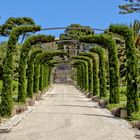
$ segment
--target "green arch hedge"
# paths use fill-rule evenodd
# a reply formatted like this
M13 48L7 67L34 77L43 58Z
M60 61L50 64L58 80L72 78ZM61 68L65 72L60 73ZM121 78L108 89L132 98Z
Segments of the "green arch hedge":
M88 67L88 62L83 60L77 59L73 59L74 63L73 61L75 68L76 66L77 72L77 81L78 87L79 85L81 89L87 91L89 90L89 86L88 88L89 84L89 80ZM81 75L84 74L83 76Z
M86 56L90 58L91 60L92 58L92 64L93 62L92 66L93 64L92 69L92 74L93 76L92 75L93 81L93 93L92 91L93 95L98 95L99 93L99 84L98 80L99 82L98 77L98 63L96 55L90 52L82 52L80 53L79 54L79 55Z
M123 25L111 25L109 29L109 31L120 35L124 37L126 48L126 60L127 64L126 71L127 89L127 111L129 115L133 112L138 111L139 109L139 104L138 97L139 99L138 90L138 83L137 79L138 75L138 59L135 46L134 47L133 36L132 30L127 26Z
M40 71L40 64L45 62L46 61L54 59L52 58L56 56L63 57L64 55L68 55L67 54L66 52L55 51L57 52L45 52L41 54L38 54L35 60L34 73L34 81L33 88L35 93L37 93L39 90L39 85ZM47 78L50 78L51 70L50 66L49 68L48 66L48 73L49 77ZM50 82L50 79L47 80Z
M104 34L100 34L102 35L90 35L81 37L80 40L81 42L90 43L95 43L106 48L108 48L109 61L109 65L110 81L110 95L109 102L112 103L119 103L119 65L118 54L117 50L116 43L110 35Z
M88 76L89 80L89 90L88 91L92 93L93 93L93 72L92 67L93 69L92 59L89 58L85 56L79 56L81 55L77 56L74 56L73 59L78 59L83 60L88 62L88 70L89 78Z
M54 37L52 36L39 35L35 35L30 37L26 40L25 41L22 46L20 58L19 67L19 77L18 92L18 101L21 102L25 103L26 101L26 73L27 57L29 52L31 48L31 46L42 43L52 42L54 41Z
M3 87L1 97L1 115L4 116L9 116L11 115L12 107L13 106L12 103L12 81L13 71L12 67L13 63L13 53L15 50L16 49L15 46L18 40L20 35L23 34L27 33L28 32L35 32L40 30L41 29L40 26L18 26L20 27L15 27L12 31L9 38L8 42L7 47L6 57L4 62L3 65Z

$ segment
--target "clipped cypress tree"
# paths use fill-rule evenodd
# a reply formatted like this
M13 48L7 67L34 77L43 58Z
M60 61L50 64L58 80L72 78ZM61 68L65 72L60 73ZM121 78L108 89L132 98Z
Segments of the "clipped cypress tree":
M109 29L109 31L120 35L124 37L126 48L126 60L127 64L126 71L127 89L127 111L129 116L131 113L139 110L139 105L138 84L137 78L138 76L138 64L137 66L138 59L136 51L136 47L134 45L133 39L133 35L132 31L128 26L122 25L111 25Z
M16 48L15 46L19 38L19 36L28 32L35 32L40 30L40 26L18 26L20 27L15 27L10 34L9 40L8 40L6 56L5 60L3 64L3 87L1 97L1 115L4 116L9 116L11 115L12 107L12 84L13 68L13 54Z
M44 84L44 88L48 88L48 65L46 64L44 64L44 82L43 82Z
M109 35L107 34L103 34L99 35L90 35L81 37L80 40L81 42L90 43L95 43L99 45L108 49L109 65L110 84L110 93L109 102L112 103L119 103L119 65L118 54L115 40Z
M44 88L44 86L42 85L44 85L43 81L44 82L43 78L44 74L44 65L42 63L40 67L40 72L39 85L39 90L43 92Z

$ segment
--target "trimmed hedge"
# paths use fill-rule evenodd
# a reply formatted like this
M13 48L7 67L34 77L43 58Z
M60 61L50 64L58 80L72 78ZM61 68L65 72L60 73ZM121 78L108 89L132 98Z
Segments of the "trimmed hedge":
M40 26L18 26L20 27L15 27L12 31L9 38L7 46L7 50L6 57L3 64L3 87L1 97L1 109L0 113L1 111L1 116L9 116L11 115L12 107L13 106L12 103L12 85L13 67L12 69L13 65L13 54L16 48L15 46L18 41L20 35L23 34L27 33L28 32L35 32L40 30L41 29Z
M27 57L29 52L31 48L31 46L42 43L52 42L54 41L54 37L52 36L39 35L35 35L30 37L26 40L25 40L24 44L22 46L20 58L19 67L19 78L18 93L18 101L21 102L25 103L26 101L26 95L27 97L26 92L26 73Z
M92 53L90 52L83 52L79 53L79 55L86 56L90 58L91 60L92 58L92 64L93 62L92 66L93 65L92 69L93 73L92 71L93 76L92 74L93 82L93 92L92 90L93 95L98 95L99 93L99 87L98 72L98 64L96 56Z
M135 112L139 111L139 104L138 97L139 99L138 90L138 80L137 82L138 74L138 59L136 51L136 47L134 46L133 35L132 31L128 26L122 25L111 25L109 29L110 32L116 33L124 37L126 48L126 60L127 64L126 71L127 89L127 111L129 115L134 112L137 111Z
M43 76L44 83L43 81L44 85L44 89L47 88L48 88L48 75L49 77L48 69L48 65L44 63L44 78Z
M44 83L42 82L44 82L43 78L44 74L44 65L42 63L40 66L40 72L39 85L39 89L42 93L44 89L44 85L43 87Z
M113 40L113 39L110 35L104 34L100 34L102 35L90 35L81 37L80 40L81 42L90 43L95 43L100 45L106 48L108 48L109 62L109 66L110 82L110 93L109 102L112 103L119 103L119 65L118 54L115 40Z
M88 71L89 77L88 75L89 79L89 86L88 89L89 87L88 91L92 93L93 93L93 72L92 67L93 69L92 59L89 58L85 56L74 56L73 59L77 59L87 61L88 63Z
M91 51L89 52L93 52L98 54L99 58L99 75L100 89L100 97L105 97L107 95L106 91L106 87L107 83L105 82L107 82L106 78L107 74L106 65L106 54L104 53L106 53L104 48L103 48L99 46L95 46L89 50Z

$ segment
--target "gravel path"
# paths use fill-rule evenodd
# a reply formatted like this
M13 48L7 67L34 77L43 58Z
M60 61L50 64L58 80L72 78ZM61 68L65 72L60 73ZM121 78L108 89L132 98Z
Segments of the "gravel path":
M120 126L119 122L122 120L115 118L109 113L105 110L99 108L96 104L92 102L88 99L74 87L70 85L54 85L53 89L47 96L44 101L43 101L24 119L16 126L12 130L10 133L0 134L0 140L136 140L132 131L128 124L124 122L124 124Z

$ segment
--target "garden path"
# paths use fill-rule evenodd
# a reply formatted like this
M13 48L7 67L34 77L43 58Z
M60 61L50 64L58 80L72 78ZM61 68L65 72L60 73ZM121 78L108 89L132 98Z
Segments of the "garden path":
M71 85L56 84L52 90L40 104L24 119L7 134L0 134L0 140L135 140L134 134L128 124L120 124L120 119L113 117L107 110L99 108L96 103L92 102L73 86Z

